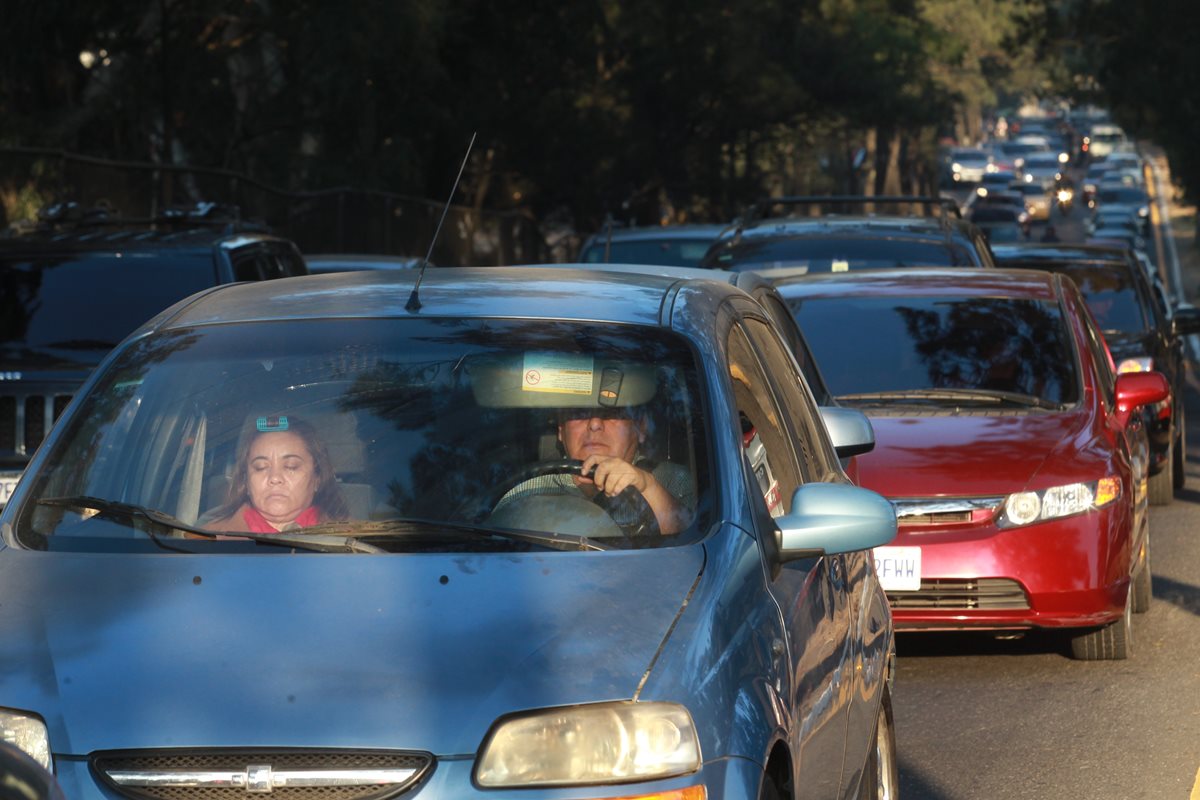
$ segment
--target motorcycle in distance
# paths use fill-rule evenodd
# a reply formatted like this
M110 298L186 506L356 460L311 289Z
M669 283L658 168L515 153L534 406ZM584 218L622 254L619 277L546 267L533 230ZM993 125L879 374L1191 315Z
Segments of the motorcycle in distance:
M1057 207L1061 215L1065 216L1069 215L1073 206L1075 192L1073 187L1069 182L1061 181L1056 185L1055 196Z

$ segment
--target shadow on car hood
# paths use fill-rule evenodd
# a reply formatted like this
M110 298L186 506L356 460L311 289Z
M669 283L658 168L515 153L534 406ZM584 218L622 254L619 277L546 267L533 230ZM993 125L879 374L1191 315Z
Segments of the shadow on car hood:
M1078 447L1075 440L1087 421L1087 414L1079 410L1060 413L1036 413L1005 415L870 416L877 444L872 452L857 457L861 485L889 497L984 496L1022 490L1038 472L1062 463L1078 475L1081 470L1079 463L1067 464Z
M104 555L0 550L0 706L37 712L46 719L55 753L82 755L98 749L232 746L410 748L445 754L475 753L495 717L515 710L631 697L703 565L702 545L653 550L574 553L415 555Z

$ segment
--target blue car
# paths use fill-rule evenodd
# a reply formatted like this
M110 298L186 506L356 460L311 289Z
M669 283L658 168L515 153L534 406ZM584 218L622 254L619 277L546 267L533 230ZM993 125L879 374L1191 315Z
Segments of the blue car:
M847 481L838 457L862 451L870 425L825 425L785 345L759 302L728 282L540 268L354 272L221 287L191 297L162 312L118 346L88 380L38 451L0 518L0 731L47 768L71 800L244 797L247 792L283 792L287 798L749 798L895 797L898 779L891 701L894 631L870 552L896 535L895 511L886 500Z

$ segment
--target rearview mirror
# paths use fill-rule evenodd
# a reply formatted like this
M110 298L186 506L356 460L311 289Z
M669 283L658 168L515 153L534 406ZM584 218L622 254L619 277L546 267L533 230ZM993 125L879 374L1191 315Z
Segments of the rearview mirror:
M1124 373L1117 376L1115 393L1117 407L1116 414L1120 425L1124 428L1137 408L1167 399L1170 395L1170 388L1165 376L1161 372L1152 371L1136 373Z
M1183 336L1200 333L1200 309L1190 305L1182 305L1174 308L1171 325L1172 334L1176 336Z
M873 428L867 416L860 411L846 408L821 406L819 411L838 457L844 459L870 452L874 449L875 443Z
M799 487L793 495L790 513L776 519L779 558L783 561L864 550L885 545L893 540L897 531L896 513L891 503L876 492L849 484L833 483L811 483Z

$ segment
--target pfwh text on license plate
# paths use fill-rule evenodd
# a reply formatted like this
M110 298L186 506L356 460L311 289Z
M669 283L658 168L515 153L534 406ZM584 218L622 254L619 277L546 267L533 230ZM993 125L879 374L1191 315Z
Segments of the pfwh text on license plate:
M921 575L921 547L876 547L873 552L878 580L885 591L916 591L920 589Z
M19 474L15 476L11 475L0 475L0 507L7 503L16 487L19 478Z

